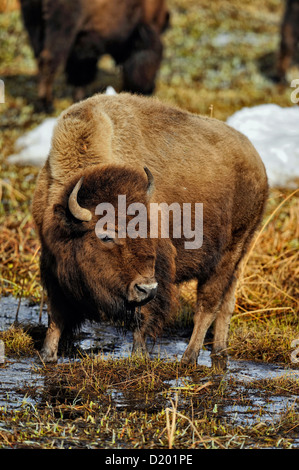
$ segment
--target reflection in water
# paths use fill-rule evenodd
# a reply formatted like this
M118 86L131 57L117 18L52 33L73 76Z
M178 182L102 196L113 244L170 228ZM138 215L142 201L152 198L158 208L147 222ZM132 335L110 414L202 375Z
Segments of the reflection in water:
M220 378L228 383L233 379L235 386L230 392L230 399L228 405L221 410L230 421L242 425L253 425L257 422L278 419L279 415L292 407L297 407L296 396L267 396L249 386L253 380L268 379L289 376L299 377L299 370L288 371L276 365L240 360L236 361L229 359L227 369L224 373L220 374ZM47 383L47 376L39 372L39 364L36 358L28 358L14 359L8 358L4 364L0 364L0 407L11 408L21 407L23 403L42 404L45 390L48 398L52 396L55 401L72 401L76 399L76 391L74 396L67 396L60 384ZM129 331L127 335L110 325L102 324L100 325L85 325L82 332L75 342L75 346L85 352L101 352L102 357L126 357L130 355L132 344L132 335ZM161 399L161 395L154 400L145 398L144 393L127 393L116 388L112 388L110 392L110 401L119 408L134 409L147 409L148 402L152 408L153 400L160 407L169 406L168 400ZM151 357L160 357L167 360L173 360L180 359L187 345L188 339L181 336L169 336L158 339L155 344L149 343ZM18 304L18 300L11 298L2 298L0 302L0 330L6 329L13 323ZM21 324L37 325L39 317L39 306L30 306L24 299L20 304L18 319ZM201 351L198 363L202 366L211 367L210 351ZM175 380L169 380L167 384L174 393L177 388L182 386L183 381L179 378ZM247 397L245 403L240 404L238 398L242 395ZM45 329L48 316L44 313L42 320ZM69 361L71 358L61 356L59 362Z

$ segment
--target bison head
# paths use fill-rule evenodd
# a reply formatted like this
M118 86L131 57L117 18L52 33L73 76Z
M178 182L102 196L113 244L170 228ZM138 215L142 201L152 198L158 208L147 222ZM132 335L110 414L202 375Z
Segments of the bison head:
M120 318L125 311L131 310L148 302L156 296L158 285L155 275L155 268L157 252L157 239L149 238L149 209L147 213L147 232L145 237L121 237L119 223L120 219L128 225L135 217L126 211L134 203L142 204L147 209L153 192L154 180L149 170L137 170L126 167L110 166L103 167L96 166L84 171L69 183L62 191L59 203L48 209L50 214L45 216L42 240L42 256L41 271L52 272L51 277L47 274L43 276L48 292L54 281L59 289L68 298L82 304L87 318L96 319L99 312L115 319ZM115 227L108 222L97 231L96 226L99 218L95 210L102 202L115 209ZM119 203L119 195L126 196L125 214L120 212Z

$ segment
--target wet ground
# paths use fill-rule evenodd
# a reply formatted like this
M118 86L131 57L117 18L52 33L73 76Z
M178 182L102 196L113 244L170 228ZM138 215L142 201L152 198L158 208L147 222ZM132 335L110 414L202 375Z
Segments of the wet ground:
M239 425L254 426L259 423L266 423L277 421L281 415L289 410L299 411L298 395L287 394L287 396L274 394L272 396L251 386L251 382L266 379L275 379L281 377L290 377L299 378L299 370L291 370L279 365L257 362L230 359L227 370L223 376L223 380L228 382L233 379L234 383L234 389L230 391L230 399L227 406L222 407L222 412L229 421ZM19 358L6 358L4 366L0 367L0 407L7 409L23 407L26 403L38 404L44 386L45 376L39 372L39 363L35 357L23 357ZM130 354L132 339L131 333L124 334L112 326L105 325L85 326L80 336L76 341L76 346L85 352L99 352L110 357L125 357ZM42 315L42 327L39 323L39 306L29 304L25 299L19 305L16 299L8 297L0 299L0 330L6 330L15 320L17 309L19 323L26 325L31 324L40 327L44 332L47 321L47 315L45 310ZM150 346L152 358L159 356L164 359L171 360L180 359L187 345L188 337L174 336L161 337L156 343ZM122 409L132 407L132 401L118 390L112 392L113 405ZM199 360L199 365L210 367L211 363L209 351L202 351ZM172 380L170 386L175 387L181 386L181 379ZM59 358L60 362L75 360L70 357L65 356ZM33 386L35 391L41 391L32 395L25 392ZM139 399L138 408L142 408L142 395ZM299 440L293 442L293 447L299 447ZM241 395L247 398L240 403L239 399Z

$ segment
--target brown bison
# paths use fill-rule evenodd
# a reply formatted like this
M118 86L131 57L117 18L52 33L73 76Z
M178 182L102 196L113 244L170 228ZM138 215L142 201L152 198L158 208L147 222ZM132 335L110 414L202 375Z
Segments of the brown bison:
M100 321L103 317L124 322L129 318L134 329L133 351L146 351L146 335L157 335L175 310L175 285L193 279L197 280L197 300L192 337L183 358L184 363L196 362L208 328L215 321L213 355L225 354L230 318L233 311L237 268L261 219L267 195L267 179L263 163L256 151L247 138L221 121L192 114L164 104L155 99L123 93L115 96L96 95L72 106L61 115L54 131L51 149L46 163L39 176L33 202L33 213L41 241L41 277L49 299L50 322L42 352L44 361L56 361L58 344L62 332L76 328L86 319ZM168 238L158 233L158 237L151 237L151 205L176 204L183 209L191 203L192 229L197 225L195 206L199 203L203 203L203 242L201 247L185 247L190 237L185 231L181 237L173 236L175 217L169 217L170 229ZM120 223L134 224L131 203L147 209L147 232L140 236L132 237L120 235ZM98 227L100 212L98 208L103 202L116 210L115 226L107 220L105 230ZM126 197L125 213L118 214L120 196Z
M281 38L277 69L278 77L281 81L285 80L285 76L287 71L290 66L293 59L299 43L299 0L286 0L286 6L281 28Z
M161 34L168 25L169 13L166 7L166 0L54 0L21 0L21 6L23 18L38 64L38 94L41 104L46 110L50 110L52 106L52 89L55 75L60 66L64 67L68 83L76 87L74 95L75 99L83 98L83 87L95 80L98 58L105 53L110 54L123 68L123 85L125 90L145 94L150 94L154 91L156 77L162 58L162 49Z

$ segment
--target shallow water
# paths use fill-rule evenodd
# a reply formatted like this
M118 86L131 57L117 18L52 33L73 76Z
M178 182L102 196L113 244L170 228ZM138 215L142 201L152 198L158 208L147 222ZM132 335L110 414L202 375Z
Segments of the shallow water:
M228 405L221 409L221 413L230 421L239 425L252 425L275 421L288 410L293 409L299 411L298 396L270 396L250 387L250 382L254 380L268 379L289 376L299 379L299 370L289 370L279 365L249 361L229 359L227 371L223 375L222 379L228 382L232 379L238 384L237 390L231 391ZM35 358L28 358L14 359L8 358L0 368L0 407L13 408L22 406L26 403L37 404L44 385L44 376L38 372L38 364ZM130 332L124 334L110 325L103 324L99 325L85 325L75 345L85 352L98 351L104 356L125 357L129 355L132 345L132 336ZM155 344L150 344L150 351L151 357L159 357L169 360L180 359L187 345L188 339L174 335L160 338ZM14 321L19 301L13 298L1 298L0 303L0 330L7 329ZM19 323L38 325L39 317L39 306L30 306L26 300L22 300L19 307L18 318ZM112 390L112 400L117 407L130 409L133 403L118 390ZM211 367L210 351L202 351L198 361L199 365ZM168 384L174 389L181 386L183 382L179 379ZM35 389L34 399L26 395L29 386ZM45 326L47 322L47 313L43 312L41 325ZM138 409L142 408L142 396L134 401L134 407L138 399ZM246 397L246 403L241 405L239 399L241 395ZM69 357L59 357L60 362L69 360ZM299 447L299 443L293 445Z

